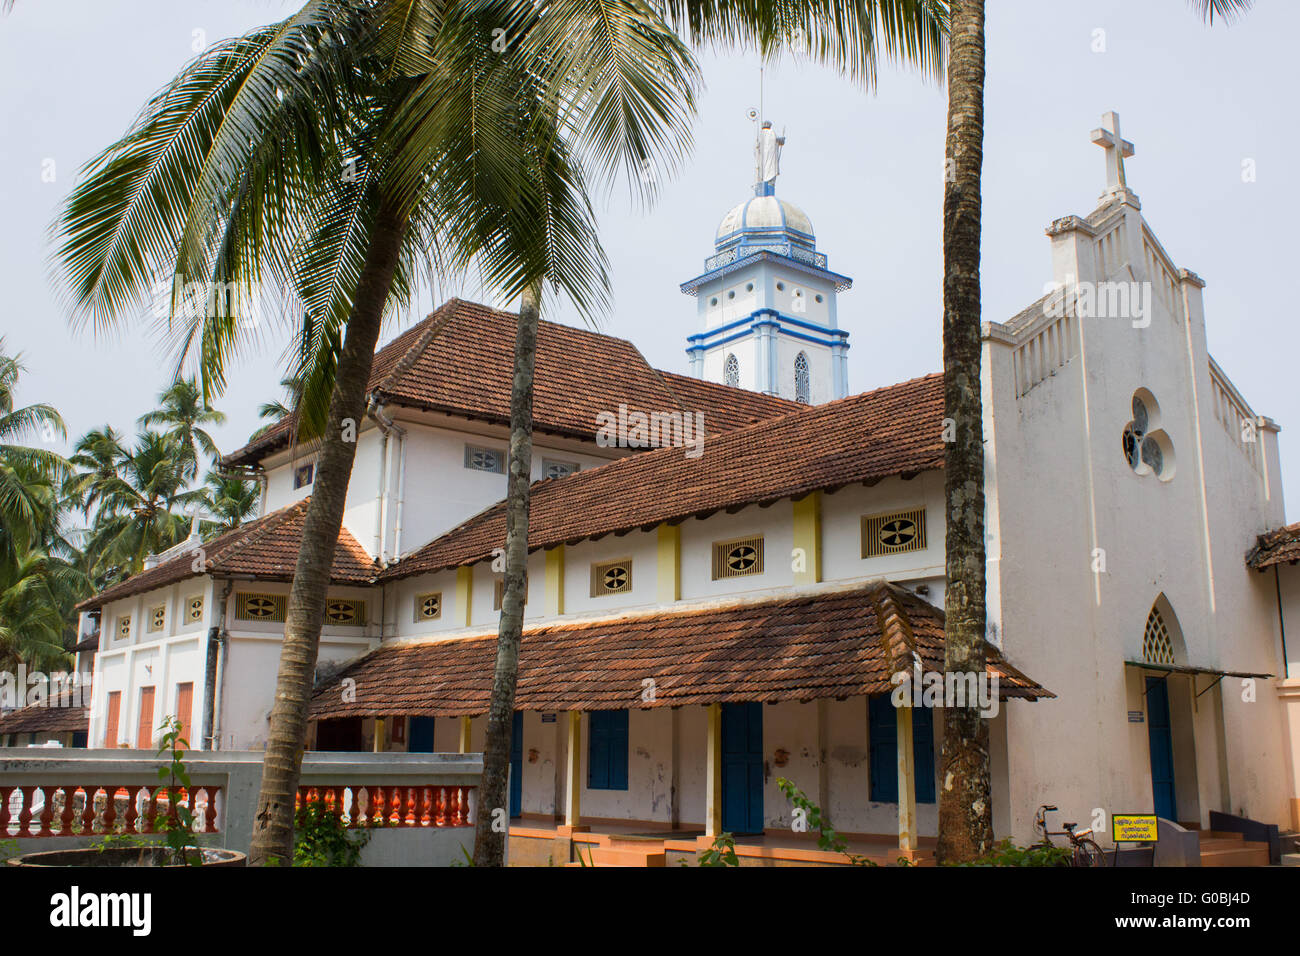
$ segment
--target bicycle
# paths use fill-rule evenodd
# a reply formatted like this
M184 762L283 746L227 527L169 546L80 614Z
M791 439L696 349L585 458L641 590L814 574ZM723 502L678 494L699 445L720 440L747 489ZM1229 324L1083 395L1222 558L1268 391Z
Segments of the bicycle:
M1106 867L1105 853L1092 837L1090 828L1076 832L1077 823L1069 822L1063 823L1064 829L1060 831L1049 831L1045 815L1059 811L1055 805L1043 805L1038 808L1035 819L1035 827L1043 836L1038 846L1049 847L1055 846L1051 838L1055 836L1067 836L1072 847L1071 867Z

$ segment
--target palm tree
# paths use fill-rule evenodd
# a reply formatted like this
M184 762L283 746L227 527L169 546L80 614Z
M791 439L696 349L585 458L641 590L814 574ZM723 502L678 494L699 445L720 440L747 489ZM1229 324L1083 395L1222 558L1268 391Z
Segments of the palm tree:
M206 486L203 490L205 507L212 520L206 523L205 537L211 537L235 529L257 512L259 500L259 485L255 482L234 478L213 470L206 475Z
M100 506L85 549L95 557L92 569L97 577L118 577L140 571L147 555L159 553L184 540L190 524L182 509L203 505L204 492L187 489L187 459L184 451L173 437L146 430L137 436L136 443L122 463L118 474L104 481L99 490Z
M0 336L0 457L10 463L21 460L29 462L45 473L61 476L67 471L68 463L52 450L32 447L21 443L30 440L52 441L66 437L66 430L61 416L51 405L43 404L15 407L15 392L24 367L21 362L21 355L9 355L6 351L4 338Z
M70 464L75 471L65 480L64 493L72 503L81 510L84 517L88 520L102 497L107 484L117 478L122 464L129 455L123 443L124 437L109 424L99 429L93 429L79 439L69 460Z
M943 236L944 258L944 416L955 425L955 439L945 445L946 538L945 668L948 672L983 673L986 623L982 412L981 403L980 278L981 184L985 61L984 0L949 0L947 160L953 172L945 179ZM945 707L939 809L939 838L936 855L940 862L965 862L986 854L993 846L988 726L976 707ZM1204 20L1230 19L1251 7L1252 0L1188 0Z
M197 475L199 450L213 459L219 458L219 452L213 439L203 426L224 424L226 415L205 403L195 379L182 379L174 382L159 394L160 407L141 416L137 424L146 427L158 425L164 426L164 434L175 440L185 466L187 479Z

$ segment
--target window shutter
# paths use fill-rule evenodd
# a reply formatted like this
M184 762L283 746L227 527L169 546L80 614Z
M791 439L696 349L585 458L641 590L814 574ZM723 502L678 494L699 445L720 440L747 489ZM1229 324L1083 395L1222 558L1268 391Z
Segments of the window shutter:
M935 782L933 720L934 710L928 707L913 708L913 735L916 789L916 802L930 804L936 802Z
M593 711L589 719L588 789L628 790L628 711Z
M894 803L898 802L897 757L897 730L895 710L888 694L869 697L870 798L873 802Z
M121 697L121 691L113 691L108 693L107 706L107 722L104 746L109 749L117 748Z

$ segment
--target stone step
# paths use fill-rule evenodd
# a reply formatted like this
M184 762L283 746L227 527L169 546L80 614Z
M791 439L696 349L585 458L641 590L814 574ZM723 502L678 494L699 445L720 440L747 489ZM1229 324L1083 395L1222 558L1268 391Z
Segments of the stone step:
M1244 841L1244 836L1241 832L1205 830L1203 831L1197 831L1203 846L1207 840L1225 840Z
M632 847L625 844L607 847L593 847L590 858L596 865L626 867L666 867L666 855L661 842L653 847Z
M1248 841L1235 842L1224 840L1203 842L1200 855L1202 867L1269 866L1269 848L1267 843ZM1213 844L1207 847L1206 842Z
M1300 867L1300 852L1295 853L1287 853L1282 855L1281 860L1281 865L1288 867Z

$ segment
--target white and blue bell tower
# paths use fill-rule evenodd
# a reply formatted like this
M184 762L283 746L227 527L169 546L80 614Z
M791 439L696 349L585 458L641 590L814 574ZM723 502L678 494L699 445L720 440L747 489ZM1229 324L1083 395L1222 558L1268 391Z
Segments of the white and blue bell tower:
M776 164L785 137L777 138L765 122L756 149L758 168L754 196L732 208L722 219L715 236L715 253L705 261L704 273L680 285L683 292L696 297L703 331L689 336L687 350L692 376L816 405L847 395L847 333L837 328L836 294L851 287L852 279L829 270L827 256L817 251L812 222L799 207L775 195Z

